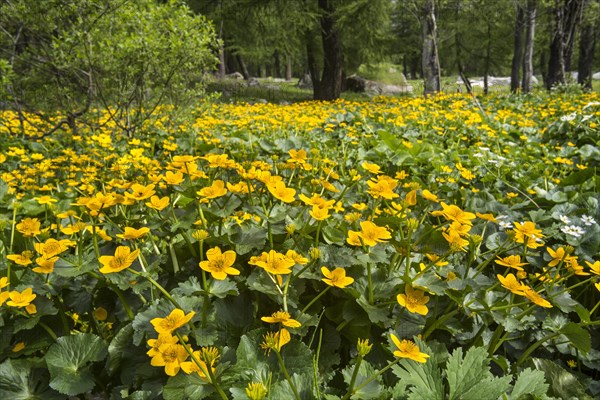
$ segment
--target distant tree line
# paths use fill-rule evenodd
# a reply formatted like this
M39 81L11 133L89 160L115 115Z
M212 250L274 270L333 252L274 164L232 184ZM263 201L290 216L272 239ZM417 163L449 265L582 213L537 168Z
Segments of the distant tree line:
M440 90L440 76L457 75L465 77L482 75L486 92L489 85L488 76L510 76L512 91L531 91L533 75L541 77L547 89L568 82L572 71L578 71L577 83L590 90L592 72L600 68L597 53L600 30L600 0L205 0L188 0L190 7L198 13L206 15L214 24L222 45L220 55L221 75L237 71L247 78L251 76L268 76L288 78L309 73L314 83L314 99L333 99L339 97L344 76L353 73L364 63L390 62L402 65L404 74L411 79L424 79L426 94Z

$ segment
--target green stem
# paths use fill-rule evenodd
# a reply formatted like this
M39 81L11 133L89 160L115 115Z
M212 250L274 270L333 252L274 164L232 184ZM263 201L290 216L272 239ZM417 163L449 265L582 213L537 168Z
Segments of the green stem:
M371 264L367 262L367 269L368 277L367 275L368 281L368 300L369 304L373 304L374 300L373 288L372 277Z
M371 382L384 373L393 366L397 364L401 359L402 358L398 358L392 362L382 369L380 370L375 374L370 377L366 380L364 382L351 392L345 393L347 394L343 396L341 400L348 400L355 393L361 389L366 386Z
M529 347L527 349L521 356L514 365L514 369L515 369L521 365L529 356L529 355L544 343L549 340L553 339L561 334L560 332L554 332L549 334L548 334L539 340Z
M327 286L327 287L311 300L301 311L301 313L305 313L310 307L331 288L331 286Z
M458 314L459 310L457 309L450 312L446 312L437 319L436 319L434 323L427 328L423 334L423 340L426 340L428 336L432 333L439 327L443 325L448 320L457 314Z
M156 281L152 278L146 275L132 269L127 269L134 274L142 277L146 279L164 295L175 307L179 309L183 309L173 298L168 291L167 291Z
M274 351L277 357L279 364L284 375L294 394L296 400L300 400L301 399L295 386L286 368L280 353L278 350L274 349Z
M361 363L362 363L363 357L359 355L356 362L348 389L347 394L352 394L354 386L355 385Z

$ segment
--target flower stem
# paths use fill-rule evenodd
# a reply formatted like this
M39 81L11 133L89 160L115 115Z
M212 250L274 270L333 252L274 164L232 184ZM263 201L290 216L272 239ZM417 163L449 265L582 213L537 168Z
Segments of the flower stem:
M274 351L276 355L281 369L284 375L294 394L296 400L300 400L301 399L295 386L286 368L280 353L278 350L274 349Z
M311 300L301 311L301 313L305 313L310 307L331 288L331 286L327 286L327 287Z
M374 300L372 277L371 264L367 262L367 269L368 277L367 275L368 281L368 300L369 304L373 304Z
M378 371L378 372L367 379L360 385L355 389L345 394L341 399L342 400L348 400L355 393L361 389L366 386L371 382L384 373L393 366L397 364L401 359L402 358L398 358L392 362L382 369Z
M359 355L357 358L356 362L348 389L347 394L352 394L353 390L359 370L361 364L363 359L363 357Z

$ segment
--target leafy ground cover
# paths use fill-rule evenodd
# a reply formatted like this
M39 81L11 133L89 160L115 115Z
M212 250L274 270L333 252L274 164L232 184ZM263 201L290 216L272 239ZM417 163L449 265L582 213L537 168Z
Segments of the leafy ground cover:
M600 354L598 309L600 304L599 152L600 97L596 94L564 95L523 97L489 96L479 105L464 95L332 103L262 104L204 104L187 123L172 124L168 107L132 137L118 131L108 115L99 110L97 123L79 126L77 133L58 131L41 139L33 125L6 111L1 116L0 193L0 305L0 393L3 397L56 399L94 394L108 398L373 399L591 398L600 394ZM29 121L44 124L31 114Z

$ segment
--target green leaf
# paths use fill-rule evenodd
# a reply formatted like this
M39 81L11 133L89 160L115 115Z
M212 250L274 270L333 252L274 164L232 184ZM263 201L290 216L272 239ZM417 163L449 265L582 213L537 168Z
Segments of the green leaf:
M470 388L476 384L489 374L489 370L487 366L488 362L488 355L487 350L483 347L473 347L468 350L463 359L463 355L462 348L458 348L453 352L448 361L447 368L447 377L449 385L449 400L462 398L461 396Z
M238 295L239 293L236 283L230 280L226 279L227 280L213 280L209 287L209 293L219 298L224 298L229 295Z
M381 394L383 388L380 377L371 381L352 395L350 399L371 399L378 398ZM376 374L377 370L366 361L362 361L359 367L358 373L355 381L354 388L360 387L365 382L372 376ZM354 365L346 367L342 372L345 383L349 385L356 366Z
M591 349L591 336L589 332L575 323L573 322L568 322L559 332L566 336L576 348L584 354L588 353Z
M595 173L594 168L588 168L572 173L568 176L560 181L558 185L559 187L563 187L573 185L580 185L587 181L594 176Z
M527 368L520 373L514 385L511 395L511 399L517 400L522 396L528 394L532 395L536 397L542 398L546 395L549 385L546 383L543 371L533 370Z
M312 392L312 374L291 374L291 379L296 389L301 400L313 400L315 397ZM295 395L286 379L281 379L271 387L270 398L275 399L294 399Z
M419 363L412 360L406 359L401 360L399 365L392 367L394 374L400 378L402 383L409 387L409 394L408 398L411 400L445 400L445 395L444 384L441 371L437 366L438 361L437 357L426 344L417 339L416 342L421 352L425 352L431 356L426 363Z
M214 390L211 385L207 385L206 382L201 379L198 374L186 374L182 372L173 377L170 377L163 391L163 398L166 400L179 400L183 399L198 400L204 399L209 395L214 392Z
M512 378L513 377L509 375L504 377L488 377L474 385L459 397L462 400L498 399L503 394L505 394L510 385Z
M576 376L555 363L549 360L534 358L532 360L536 368L544 372L546 381L550 383L550 388L548 395L564 399L592 400L592 397L587 394L584 387Z
M131 322L119 330L108 347L108 356L107 369L109 374L112 374L120 367L121 361L128 348L132 346L132 340L134 331Z
M103 360L107 353L106 346L99 336L92 334L85 333L71 336L65 336L58 338L57 342L50 347L45 357L51 376L50 386L54 389L61 393L69 395L77 395L91 390L95 385L95 381L94 376L89 367L90 363Z
M15 400L55 400L67 398L66 396L59 394L48 386L48 373L43 369L35 368L29 362L15 361L9 359L0 364L0 398Z
M98 264L93 253L87 253L80 260L79 256L73 255L67 255L59 259L55 264L54 273L59 276L66 277L76 277L87 273L97 268Z

